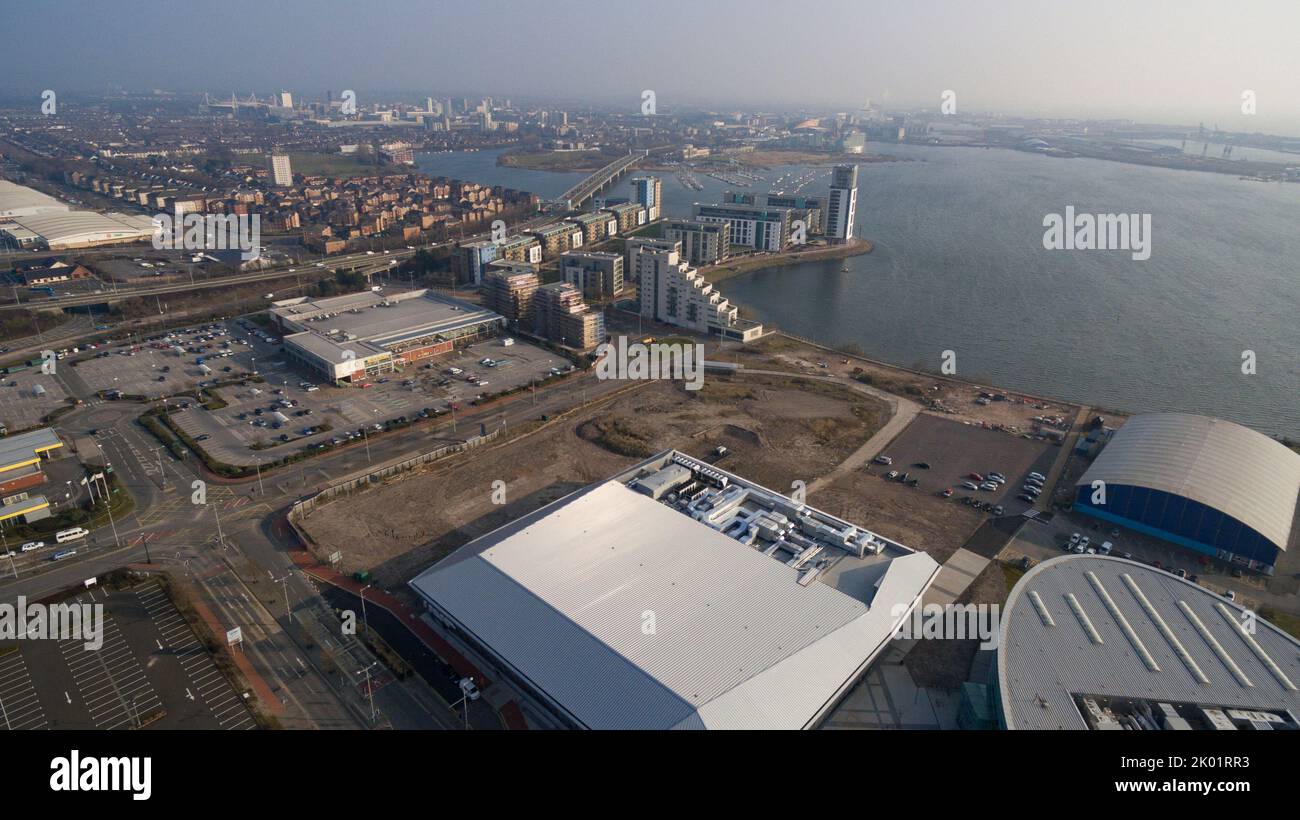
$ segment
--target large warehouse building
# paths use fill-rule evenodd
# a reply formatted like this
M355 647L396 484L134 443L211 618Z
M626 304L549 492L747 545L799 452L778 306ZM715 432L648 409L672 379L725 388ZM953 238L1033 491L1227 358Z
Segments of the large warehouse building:
M1137 562L1112 557L1071 555L1045 561L1027 572L1012 590L1002 613L997 662L998 690L996 703L1002 725L1012 730L1300 730L1300 641L1234 603L1190 581Z
M456 343L489 336L504 325L505 318L470 303L441 295L431 290L414 290L388 296L371 291L315 300L300 298L275 302L269 314L283 336L285 355L325 381L336 383L361 380L393 371L400 365L451 351Z
M154 234L154 221L152 216L115 213L99 213L88 211L50 211L27 216L19 216L10 221L0 225L0 231L14 244L20 247L47 250L62 250L151 241Z
M1118 431L1077 483L1074 509L1250 569L1271 574L1279 553L1288 548L1300 487L1300 455L1268 437L1234 423L1202 416L1179 414L1149 414L1132 417ZM1094 504L1094 482L1102 482L1105 498Z
M930 557L681 453L668 450L609 480L593 484L465 545L411 581L433 618L489 663L488 675L521 693L524 709L542 725L596 729L815 728L861 677L918 603L940 569Z
M47 213L67 212L71 210L69 205L37 190L0 179L0 223L13 219Z

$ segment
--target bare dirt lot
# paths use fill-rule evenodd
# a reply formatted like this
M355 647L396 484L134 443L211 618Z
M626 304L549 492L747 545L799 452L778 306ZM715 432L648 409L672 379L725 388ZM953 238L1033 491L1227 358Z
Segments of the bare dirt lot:
M1078 406L1058 401L1033 397L996 388L970 384L938 376L898 369L846 353L818 348L787 336L772 334L756 342L728 349L717 355L720 360L739 363L749 368L778 369L794 372L852 377L883 390L920 402L928 409L958 420L1015 433L1034 434L1041 426L1065 432L1079 410ZM1062 418L1064 423L1053 424L1036 421L1035 417ZM987 404L978 404L981 393L987 394ZM1111 416L1107 415L1108 424L1116 426Z
M384 486L324 505L303 524L322 554L341 549L345 571L369 568L384 586L394 587L464 543L583 486L613 474L650 454L672 447L710 460L719 445L729 448L718 465L775 489L788 490L794 480L812 481L846 458L882 424L887 410L874 399L834 385L745 377L744 381L710 377L700 392L685 391L678 383L650 382L601 405L577 412L525 436L461 456L421 472L405 474ZM505 482L506 504L493 504L494 481Z

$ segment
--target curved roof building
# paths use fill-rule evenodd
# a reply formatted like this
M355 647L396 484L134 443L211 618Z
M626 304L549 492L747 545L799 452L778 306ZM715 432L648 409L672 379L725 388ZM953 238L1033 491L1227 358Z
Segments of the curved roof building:
M1234 563L1270 573L1279 552L1288 548L1300 487L1300 455L1266 436L1232 422L1195 415L1166 413L1135 416L1124 424L1077 483L1075 509ZM1105 498L1094 504L1094 481L1104 481Z
M1048 560L1031 569L1013 589L1002 612L997 664L1000 721L1009 729L1159 729L1300 729L1300 641L1238 605L1190 581L1137 562L1103 556L1071 555Z

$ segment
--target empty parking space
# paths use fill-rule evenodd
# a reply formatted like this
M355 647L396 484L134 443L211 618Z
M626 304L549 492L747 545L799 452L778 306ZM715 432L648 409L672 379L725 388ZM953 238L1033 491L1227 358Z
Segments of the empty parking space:
M23 656L14 645L0 647L0 718L0 727L9 730L35 730L44 728L48 725L42 705Z
M131 588L111 592L93 588L68 599L65 603L103 605L102 645L88 650L85 636L63 640L21 639L0 646L0 700L14 728L99 729L159 729L244 730L258 727L241 694L230 683L159 581L153 580Z
M216 723L221 729L234 730L254 729L256 725L245 704L216 666L189 624L181 615L160 584L154 583L138 589L136 595L151 619L158 633L161 645L174 656L189 682L188 694L201 700Z
M59 641L59 648L93 727L97 729L116 729L139 728L158 716L162 709L162 702L125 639L115 619L106 613L103 622L103 645L95 650L88 649L80 637Z

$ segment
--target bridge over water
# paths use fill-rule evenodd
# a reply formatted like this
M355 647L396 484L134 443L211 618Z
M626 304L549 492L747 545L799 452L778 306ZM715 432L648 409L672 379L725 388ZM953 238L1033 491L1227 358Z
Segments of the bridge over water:
M649 150L633 151L590 175L573 187L561 194L558 200L567 210L579 208L599 191L625 173L650 154Z

